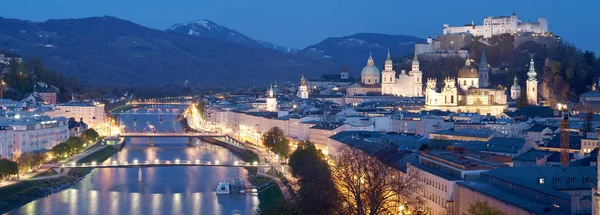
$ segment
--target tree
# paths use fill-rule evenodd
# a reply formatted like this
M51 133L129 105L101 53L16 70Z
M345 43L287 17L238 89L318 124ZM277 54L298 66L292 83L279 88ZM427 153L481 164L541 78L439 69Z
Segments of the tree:
M263 145L276 154L285 159L289 158L290 151L289 142L284 133L283 130L278 127L274 127L266 131L268 132L264 134L263 139Z
M300 142L296 150L291 154L289 164L293 176L298 178L299 189L297 193L298 198L297 205L302 214L334 214L339 210L340 202L338 192L333 181L330 168L321 151L316 149L313 143L306 141Z
M90 141L94 142L99 138L99 134L92 128L90 128L81 133L81 138L83 142L86 142Z
M470 204L470 206L468 210L469 214L470 215L504 215L504 213L496 208L490 206L487 201L478 201L473 204Z
M10 160L4 159L0 159L0 178L5 178L11 176L9 175L13 175L18 174L18 166L16 162Z
M76 153L81 149L82 149L83 144L82 140L78 137L71 137L66 140L66 142L67 148L69 152L69 155L72 155Z
M422 200L417 193L418 188L421 186L418 180L419 171L409 171L405 174L396 169L385 164L375 157L369 155L358 149L348 146L342 148L333 160L332 172L334 181L340 191L340 197L344 207L344 214L370 215L381 214L398 214L401 206L416 213L422 210Z
M562 65L559 63L561 62L553 61L551 63L551 69L552 73L557 74L559 74L562 69Z

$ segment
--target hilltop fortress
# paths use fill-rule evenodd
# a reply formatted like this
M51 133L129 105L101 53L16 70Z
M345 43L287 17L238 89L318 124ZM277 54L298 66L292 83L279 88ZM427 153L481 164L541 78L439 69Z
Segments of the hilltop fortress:
M447 24L443 24L443 31L444 35L452 34L467 33L467 32L475 36L482 36L485 38L489 38L495 35L505 34L509 34L513 35L519 33L526 33L545 34L549 33L547 19L542 17L538 18L538 22L522 22L514 13L510 16L495 16L486 17L483 22L483 25L475 25L475 23L467 24L463 26L451 27Z

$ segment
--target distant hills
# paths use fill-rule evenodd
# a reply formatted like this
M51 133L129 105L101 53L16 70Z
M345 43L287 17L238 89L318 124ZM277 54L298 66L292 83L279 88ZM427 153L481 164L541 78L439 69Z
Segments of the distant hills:
M209 20L204 19L185 23L176 24L170 28L169 28L164 31L186 34L195 36L199 36L211 38L223 41L230 42L252 47L259 47L273 49L286 53L293 53L299 50L298 49L285 47L277 45L264 41L255 40L239 32L217 24Z
M358 34L346 37L329 38L317 44L309 46L301 50L275 45L268 42L256 40L210 21L204 20L178 24L164 31L149 28L124 20L111 16L74 19L50 20L44 22L35 22L13 19L0 18L0 49L19 54L26 58L40 57L47 67L67 76L73 76L85 84L98 85L131 86L164 85L182 85L187 79L191 86L233 86L257 84L267 84L273 80L284 81L296 81L303 74L308 77L317 77L323 74L337 73L345 63L351 76L358 77L371 50L378 65L383 63L387 48L391 48L392 56L399 57L412 53L415 43L425 40L416 37L397 35L369 34Z
M371 33L361 33L343 37L333 37L326 39L319 43L305 48L298 52L298 54L312 57L316 59L329 60L337 65L346 64L350 70L360 69L365 66L370 52L372 52L376 65L381 68L385 59L389 47L392 57L395 59L401 58L407 55L412 55L415 43L425 42L425 39L412 36L400 35L391 35Z

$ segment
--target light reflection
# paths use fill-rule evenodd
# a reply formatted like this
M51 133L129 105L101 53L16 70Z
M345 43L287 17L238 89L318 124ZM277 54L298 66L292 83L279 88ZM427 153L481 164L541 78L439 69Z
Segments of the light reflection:
M162 204L163 206L162 199L162 194L152 194L151 207L151 211L155 212L156 213L160 213L162 210Z
M88 190L89 192L89 203L88 203L90 207L90 214L96 214L98 209L98 191L94 190Z
M119 205L120 201L121 201L119 197L120 197L120 193L118 192L111 191L110 194L110 212L107 214L120 214L119 211Z
M129 194L131 195L130 208L130 213L128 214L140 214L141 207L140 209L141 201L141 194L137 192L136 192Z
M172 214L181 214L182 206L181 200L182 196L181 193L174 193L172 199Z
M78 206L78 193L76 189L69 189L69 211L71 215L75 215L77 214Z

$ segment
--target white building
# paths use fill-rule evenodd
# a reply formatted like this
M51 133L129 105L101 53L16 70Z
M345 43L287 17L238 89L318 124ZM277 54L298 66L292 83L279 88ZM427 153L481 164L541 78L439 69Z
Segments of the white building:
M15 137L13 128L9 126L1 126L0 129L0 157L7 159L12 159L13 157L14 150L16 149L14 146L15 142L14 139Z
M106 114L104 108L104 104L94 103L86 103L70 102L63 104L57 104L55 110L44 113L45 115L56 118L62 117L69 118L73 118L78 121L82 121L86 123L90 128L93 128L102 125L106 122Z
M18 119L6 119L1 122L2 126L11 126L14 130L14 143L12 153L9 150L7 156L13 157L24 153L42 150L49 150L56 145L67 140L71 136L68 127L67 119L62 117L60 118L53 118L46 116L42 116L40 117L25 117ZM10 138L8 138L4 142L10 144ZM0 138L4 136L4 134L0 134Z
M385 63L384 70L380 73L382 74L381 87L382 95L390 95L408 97L423 97L422 80L422 73L420 70L419 62L416 53L413 59L410 73L408 74L403 70L401 70L401 74L397 75L395 70L393 70L393 63L390 54L388 50L388 55Z
M309 94L308 92L308 88L306 80L304 76L302 75L299 88L298 87L298 91L297 95L298 97L303 99L307 99Z
M535 71L534 62L532 56L530 63L530 68L528 72L527 71L528 80L526 81L526 85L527 89L526 94L528 103L532 105L536 105L538 104L538 100L537 95L538 97L538 90L537 92L538 86L538 82L536 78L537 74Z
M441 92L437 92L436 84L437 80L433 79L428 79L426 84L425 95L425 110L437 110L457 112L472 112L482 114L488 114L497 115L504 112L507 107L507 99L505 89L501 88L479 88L479 75L477 71L471 64L471 61L468 57L465 62L465 66L458 72L458 84L461 90L458 90L455 79L449 77L444 80L444 86L441 90Z
M447 24L443 24L443 33L448 34L469 33L475 36L482 36L486 39L495 35L506 34L514 34L524 32L542 34L548 33L548 24L547 19L542 17L538 18L538 22L522 22L514 13L510 16L486 17L483 22L483 25L475 25L475 23L467 24L463 26L451 27Z
M273 89L273 86L271 86L267 93L266 104L266 110L270 112L276 112L277 110L277 100L276 95Z

